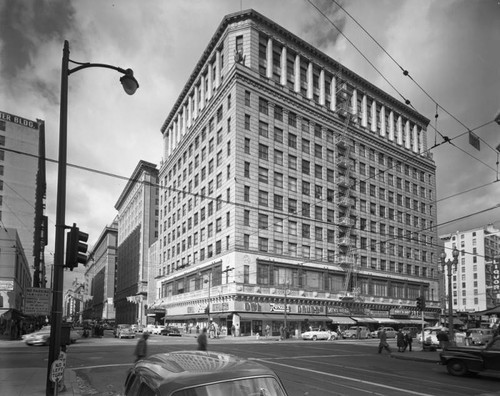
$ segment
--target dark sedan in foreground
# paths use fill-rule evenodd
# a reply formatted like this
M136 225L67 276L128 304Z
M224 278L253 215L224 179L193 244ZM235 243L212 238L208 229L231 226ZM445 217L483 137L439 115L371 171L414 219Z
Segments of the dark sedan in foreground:
M481 347L473 346L451 346L447 348L440 353L440 363L446 366L450 375L460 376L468 374L475 374L487 370L500 371L500 335L493 339L485 346Z
M129 372L125 382L125 396L136 396L140 395L157 396L196 396L219 395L241 395L286 396L287 394L279 378L273 371L262 364L232 355L217 352L197 351L180 351L176 352L157 354L137 362Z

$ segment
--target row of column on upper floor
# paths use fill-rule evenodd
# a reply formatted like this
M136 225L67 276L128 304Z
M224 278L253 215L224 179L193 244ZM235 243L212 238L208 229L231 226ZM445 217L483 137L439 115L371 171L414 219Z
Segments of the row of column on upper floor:
M319 73L319 94L318 103L323 106L328 105L330 110L335 111L346 109L352 122L380 135L418 154L423 154L427 151L426 136L426 130L381 104L364 93L360 93L357 88L352 87L348 89L345 82L339 80L336 75L329 75L329 84L326 83L326 71L322 67ZM193 92L187 96L187 100L181 107L166 133L164 140L164 151L167 157L173 152L182 138L221 83L221 50L217 50L213 62L207 64L207 71L202 73L198 84L193 84ZM273 79L273 40L268 38L265 63L266 67L266 78ZM294 64L294 84L293 91L301 93L301 56L296 54ZM307 91L307 99L314 100L313 63L308 60L306 77ZM281 64L280 84L287 86L287 47L283 46L281 50ZM326 86L330 85L328 95L330 99L327 103Z

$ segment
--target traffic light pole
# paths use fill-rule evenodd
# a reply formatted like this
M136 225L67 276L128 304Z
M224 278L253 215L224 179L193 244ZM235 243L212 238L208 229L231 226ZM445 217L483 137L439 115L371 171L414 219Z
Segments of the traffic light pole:
M52 285L53 285L52 296L51 327L49 353L47 370L46 391L46 395L50 396L54 394L54 388L58 385L51 381L51 370L53 362L58 358L60 351L62 324L62 314L64 271L64 248L65 230L66 186L67 154L67 115L68 83L69 45L66 40L63 50L61 82L60 119L58 175L57 200L54 261Z

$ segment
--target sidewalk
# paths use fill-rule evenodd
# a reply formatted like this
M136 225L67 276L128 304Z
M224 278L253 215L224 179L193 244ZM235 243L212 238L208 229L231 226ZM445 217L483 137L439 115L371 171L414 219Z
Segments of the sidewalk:
M0 387L2 395L17 396L45 396L47 368L33 368L27 367L22 369L0 369ZM415 345L412 352L407 351L403 353L394 352L394 347L391 357L396 359L409 360L437 364L439 361L439 351L422 351L419 345ZM80 380L73 369L66 368L64 376L65 391L59 392L59 395L66 396L79 396L83 394L87 394L84 381ZM278 342L282 343L297 342L314 342L294 339L289 339L285 341L279 341L278 337L270 337L266 339L265 337L246 336L244 337L221 337L218 339L210 339L210 342L214 344L229 342L240 343L271 343ZM18 340L10 340L0 339L0 347L12 346L24 344ZM195 335L188 334L182 336L191 342ZM343 343L349 343L354 341L348 340L333 341Z

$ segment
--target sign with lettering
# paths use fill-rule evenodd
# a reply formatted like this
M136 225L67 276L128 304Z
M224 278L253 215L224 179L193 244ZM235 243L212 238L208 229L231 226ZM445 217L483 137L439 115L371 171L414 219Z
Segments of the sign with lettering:
M0 291L13 291L14 289L14 281L12 280L0 280Z
M45 288L27 288L26 291L25 302L25 306L24 313L28 315L50 315L50 305L51 289Z
M7 113L3 112L0 111L0 120L2 120L10 122L26 127L34 129L38 129L38 123L35 121L33 121Z
M50 380L53 382L58 382L62 380L64 376L64 372L66 365L66 353L65 353L61 351L58 359L53 362L51 366L50 375Z

